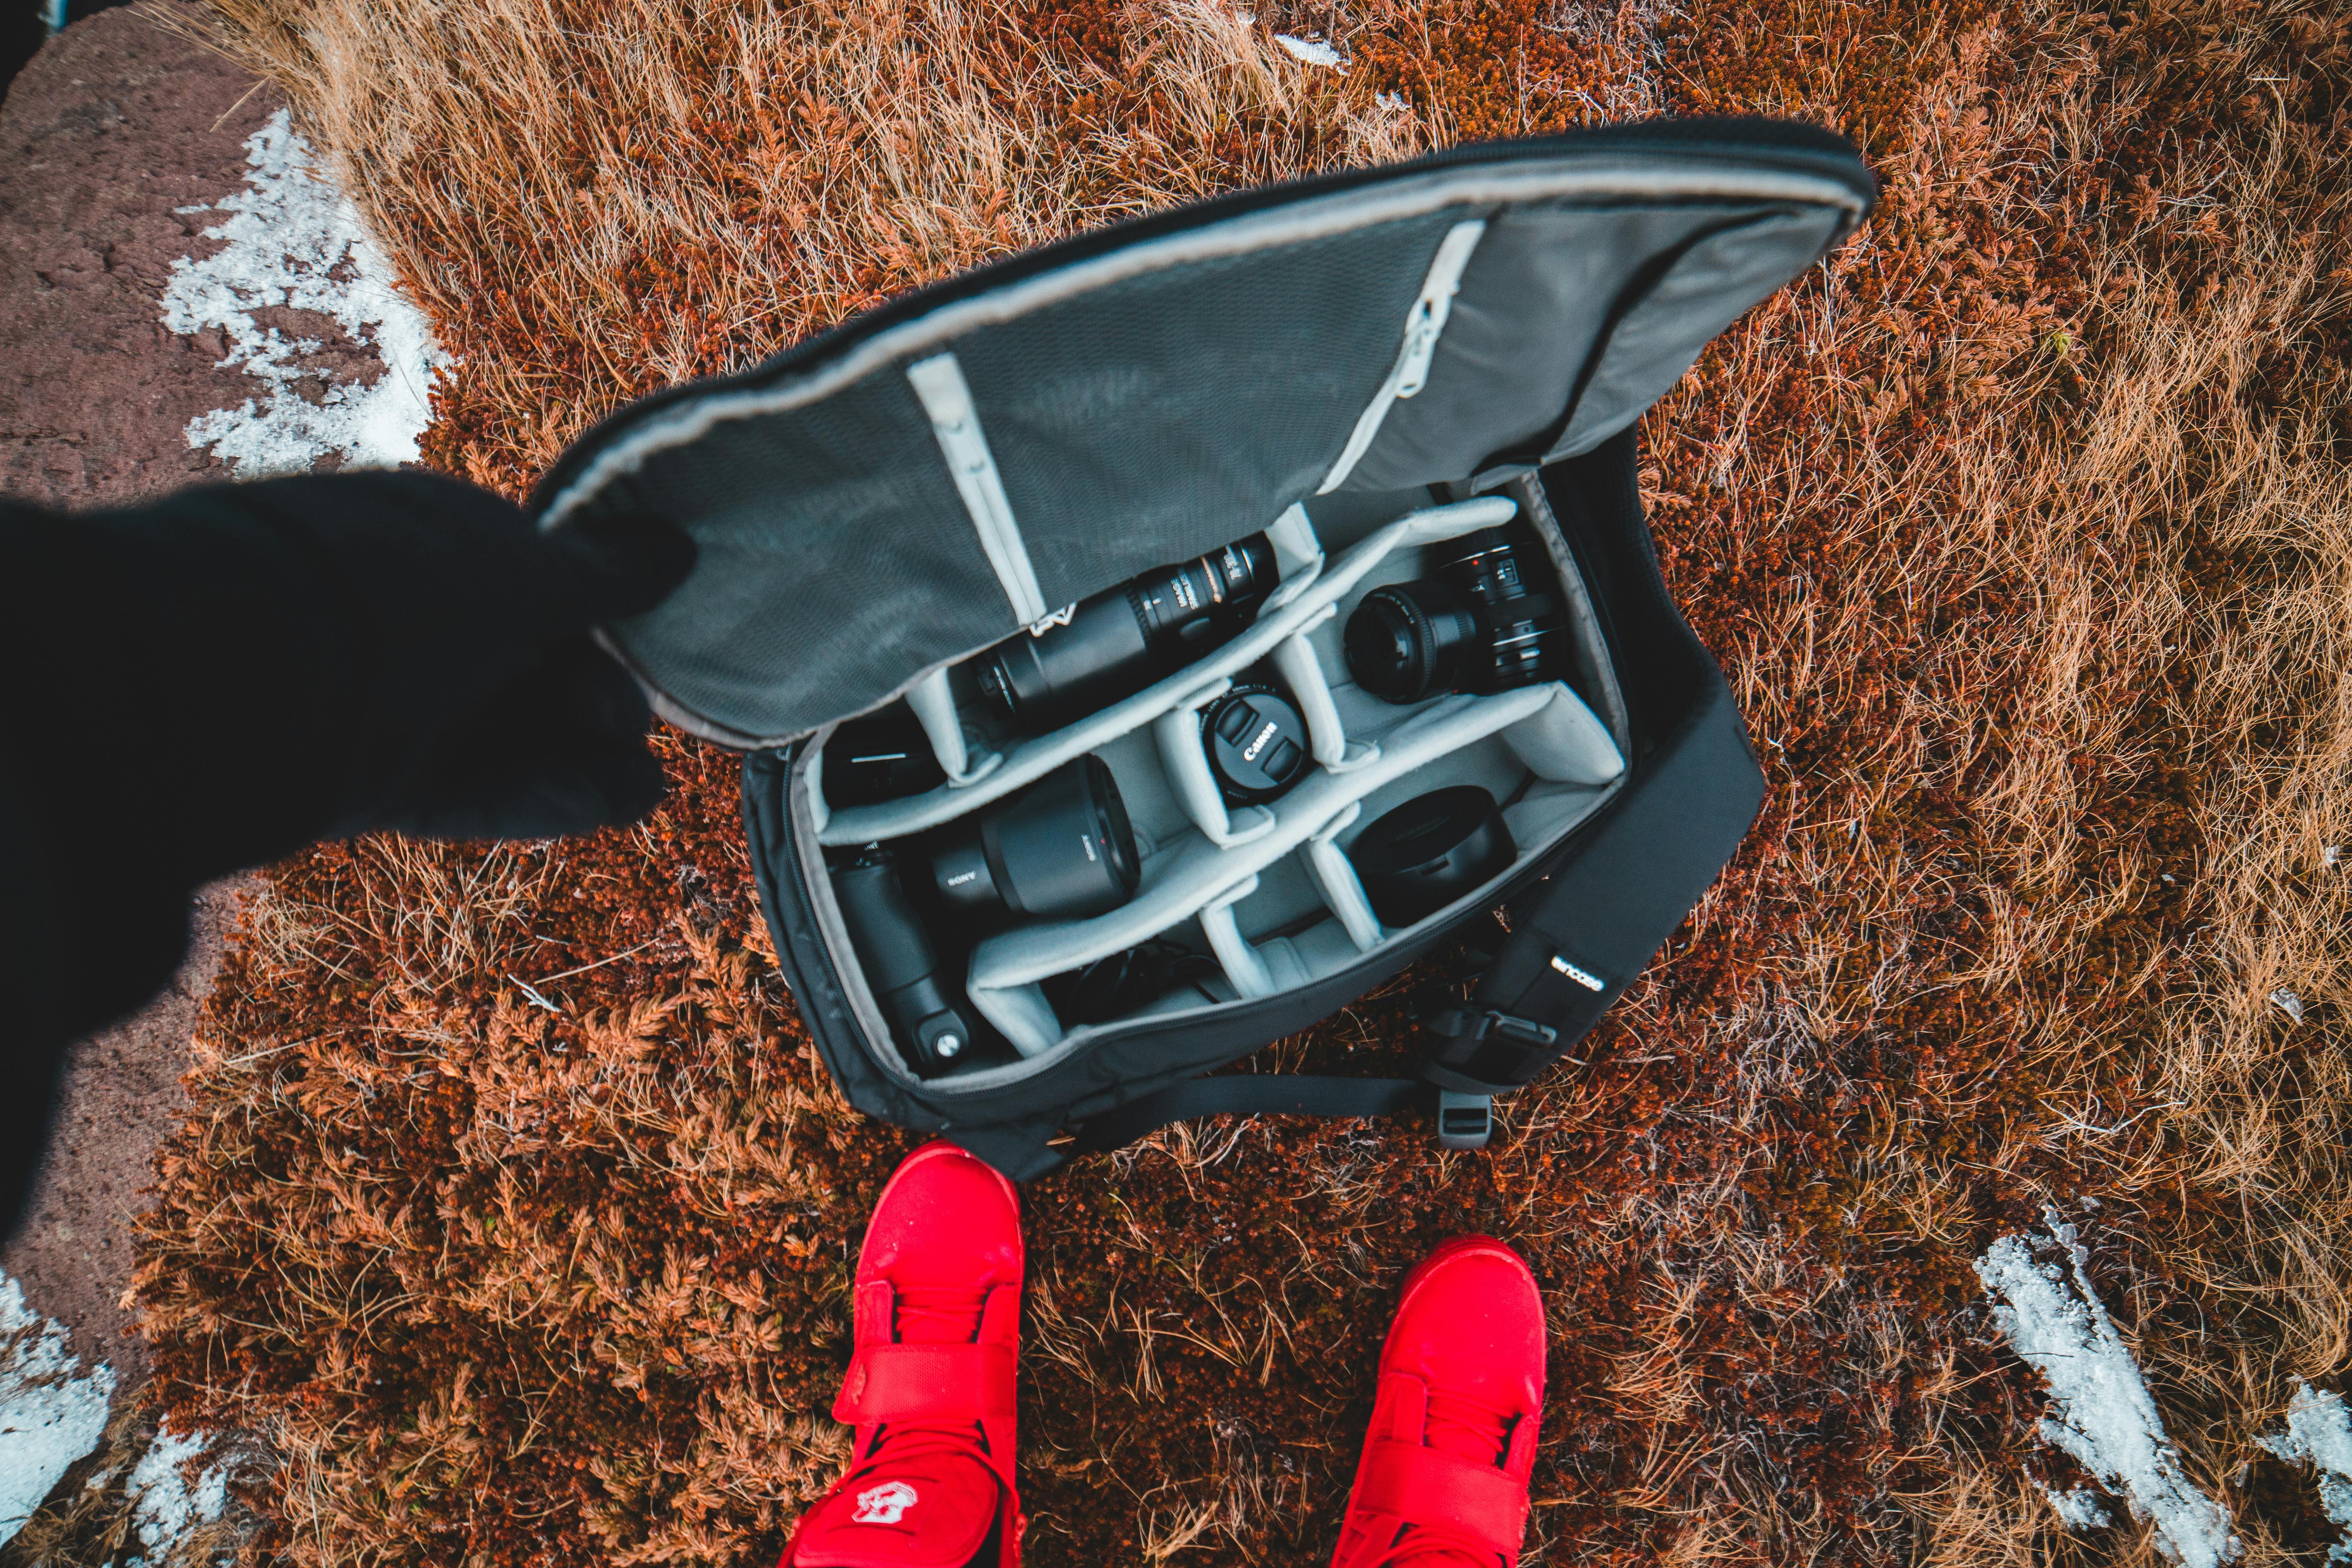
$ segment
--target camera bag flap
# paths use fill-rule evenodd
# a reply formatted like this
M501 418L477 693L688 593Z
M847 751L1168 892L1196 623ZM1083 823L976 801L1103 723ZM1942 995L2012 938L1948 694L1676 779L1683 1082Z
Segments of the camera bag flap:
M1227 1110L1381 1115L1446 1091L1445 1119L1529 1080L1589 1027L1688 912L1747 831L1763 786L1725 683L1660 582L1637 496L1632 426L1727 324L1840 242L1870 210L1876 184L1842 138L1783 121L1694 120L1490 145L1228 196L1098 231L976 270L882 307L739 374L675 387L614 415L563 454L534 498L546 528L619 510L660 514L697 538L697 570L664 606L600 634L680 728L740 749L751 858L784 973L830 1073L869 1115L950 1135L1018 1179L1184 1116ZM1161 743L1261 658L1308 692L1318 816L1218 805L1214 785L1170 771L1196 830L1144 892L1166 894L1178 859L1203 889L1173 908L1213 944L1240 994L1093 1031L1061 1027L1029 977L1126 942L1139 914L1046 923L981 942L970 958L973 998L1024 1054L1017 1069L926 1081L898 1059L826 889L825 853L929 828L1120 738ZM1308 643L1379 559L1515 517L1536 531L1578 601L1587 667L1546 689L1440 700L1364 744L1341 734ZM1263 531L1285 562L1282 584L1226 654L1003 756L972 744L947 705L948 668L1139 575ZM1404 928L1374 921L1340 851L1381 766L1442 770L1444 747L1505 746L1582 804L1485 893ZM1418 1080L1199 1075L1330 1015L1507 899L1513 934L1468 1001L1429 1019L1440 1044ZM903 698L930 735L948 782L927 795L827 812L814 779L832 727ZM1276 852L1314 869L1334 918L1306 937L1237 931L1231 913ZM1417 494L1346 555L1328 558L1308 519Z
M1414 162L1239 194L1091 233L971 272L870 312L737 375L679 385L620 411L574 443L542 480L534 502L551 528L600 511L650 510L687 528L702 552L692 578L656 610L606 629L609 644L681 729L740 747L772 746L882 703L922 675L1150 568L1215 549L1324 489L1390 489L1465 482L1477 490L1591 447L1635 421L1724 326L1842 240L1866 211L1875 185L1842 138L1780 122L1696 121L1465 148Z

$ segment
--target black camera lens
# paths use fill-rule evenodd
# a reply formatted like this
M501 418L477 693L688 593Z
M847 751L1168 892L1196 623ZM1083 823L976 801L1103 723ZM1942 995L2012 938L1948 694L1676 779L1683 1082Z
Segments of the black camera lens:
M1063 1024L1069 1028L1108 1022L1132 1012L1180 988L1188 989L1206 1003L1220 1000L1209 984L1223 976L1222 965L1210 954L1194 952L1171 941L1157 938L1136 948L1108 956L1076 971L1050 977L1042 984L1047 1000Z
M1420 581L1374 590L1364 597L1345 626L1342 647L1349 669L1359 686L1391 702L1412 702L1449 685L1464 647L1479 636L1476 617L1440 582Z
M1479 531L1460 540L1432 576L1374 590L1362 599L1345 627L1342 648L1356 684L1390 702L1414 702L1442 689L1487 694L1534 684L1549 677L1562 620L1553 595L1529 590L1521 576L1518 545L1506 528Z
M960 1001L940 980L936 952L929 935L907 899L896 857L876 845L834 873L835 895L853 945L903 1057L919 1076L934 1077L968 1048L973 1037Z
M1139 859L1132 829L1115 780L1100 759L1090 754L1065 765L1029 788L951 827L931 848L934 884L947 907L986 925L1012 918L1080 919L1106 913L1132 899L1139 881Z
M1493 795L1481 786L1467 784L1437 790L1412 799L1384 814L1360 834L1347 852L1377 916L1387 927L1411 926L1507 869L1517 857L1517 847Z
M1155 571L1076 605L1065 624L1011 638L981 658L974 672L983 700L999 717L1035 732L1090 710L1105 707L1148 686L1240 629L1239 611L1264 596L1276 581L1274 551L1262 532L1192 561Z
M1211 770L1226 803L1255 805L1279 798L1307 775L1311 759L1307 729L1297 707L1273 685L1254 683L1238 686L1202 711L1202 728Z
M876 714L840 724L825 745L822 773L823 793L827 803L835 808L862 805L919 795L946 783L946 777L928 738L912 711L902 703L896 703Z

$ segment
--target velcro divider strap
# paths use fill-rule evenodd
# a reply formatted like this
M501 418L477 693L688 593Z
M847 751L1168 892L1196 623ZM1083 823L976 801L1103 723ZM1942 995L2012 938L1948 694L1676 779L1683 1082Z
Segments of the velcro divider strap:
M854 1358L833 1414L837 1421L860 1426L919 1419L979 1420L1012 1417L1015 1407L1015 1353L1003 1344L877 1344L859 1351Z
M1516 1556L1523 1539L1528 1504L1526 1488L1499 1468L1417 1444L1379 1438L1369 1445L1355 1484L1353 1505L1419 1525L1446 1527L1482 1542L1507 1558Z

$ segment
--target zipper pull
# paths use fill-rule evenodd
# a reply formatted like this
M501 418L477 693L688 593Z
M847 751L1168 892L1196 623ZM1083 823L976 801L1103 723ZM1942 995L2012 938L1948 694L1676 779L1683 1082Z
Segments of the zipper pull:
M1398 365L1393 397L1407 400L1423 389L1433 358L1435 347L1446 323L1466 265L1486 227L1483 219L1456 224L1442 243L1408 322L1404 350Z
M1442 307L1450 307L1451 294L1440 300L1424 296L1416 304L1413 315L1408 325L1407 337L1394 396L1399 399L1410 399L1424 386L1443 326Z

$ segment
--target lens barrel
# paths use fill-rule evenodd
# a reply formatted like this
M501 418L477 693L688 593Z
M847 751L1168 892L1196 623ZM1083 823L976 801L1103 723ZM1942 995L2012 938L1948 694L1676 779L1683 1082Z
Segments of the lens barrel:
M1462 537L1431 576L1373 590L1360 601L1343 632L1343 651L1356 684L1390 702L1408 703L1447 689L1491 695L1546 679L1562 625L1558 601L1550 594L1530 591L1522 578L1517 548L1508 530L1496 527Z
M935 1076L971 1043L971 1030L959 1005L939 979L937 955L929 934L905 895L896 858L877 845L834 874L834 884L842 916L867 981L890 1024L901 1054L919 1076Z
M935 887L947 908L983 925L1000 924L1013 919L1082 919L1108 912L1132 899L1140 879L1135 836L1112 773L1098 757L1089 754L1066 764L1023 792L950 828L931 848L931 870Z
M1423 580L1377 589L1367 595L1349 619L1343 633L1343 651L1349 669L1358 685L1387 701L1411 703L1450 686L1462 659L1462 650L1479 635L1479 622L1443 582Z
M1187 563L1157 570L1076 605L1066 624L1010 639L979 659L974 672L983 700L998 717L1034 731L1046 730L1087 710L1108 706L1176 668L1214 639L1233 634L1239 610L1266 594L1276 580L1274 551L1262 532Z
M1385 926L1409 927L1507 869L1517 857L1517 847L1492 794L1475 784L1465 784L1434 791L1412 799L1384 814L1358 836L1347 852L1376 914Z

